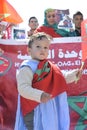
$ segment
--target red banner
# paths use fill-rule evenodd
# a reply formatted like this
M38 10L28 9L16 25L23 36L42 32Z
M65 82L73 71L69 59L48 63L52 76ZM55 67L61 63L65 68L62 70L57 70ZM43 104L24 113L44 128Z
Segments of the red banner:
M19 67L21 62L26 59L29 59L30 57L27 53L27 42L23 41L0 40L0 47L4 50L4 54L0 56L0 128L2 128L6 130L12 130L14 129L15 119L17 104L17 94L16 75L16 71ZM54 39L54 40L51 45L50 48L48 59L58 65L62 71L69 71L76 68L80 68L81 64L82 55L81 44L81 38L62 38L60 39ZM68 99L70 110L71 123L70 130L85 130L87 126L87 116L86 118L87 112L86 114L87 108L86 98L87 92L87 68L86 64L85 64L82 77L81 78L77 83L78 84L72 83L68 85L69 89L68 94Z

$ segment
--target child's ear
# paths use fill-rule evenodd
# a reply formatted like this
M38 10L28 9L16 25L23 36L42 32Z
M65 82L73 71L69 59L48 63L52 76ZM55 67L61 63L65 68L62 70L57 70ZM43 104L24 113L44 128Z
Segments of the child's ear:
M27 47L27 51L29 55L31 51L31 48Z

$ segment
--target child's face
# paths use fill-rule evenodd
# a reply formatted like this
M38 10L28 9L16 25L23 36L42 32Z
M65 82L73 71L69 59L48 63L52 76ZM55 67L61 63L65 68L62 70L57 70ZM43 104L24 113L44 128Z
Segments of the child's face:
M48 56L49 51L49 47L50 41L45 38L41 39L43 40L35 40L33 44L32 42L32 47L28 49L29 51L29 53L33 59L39 60L43 60L47 58Z

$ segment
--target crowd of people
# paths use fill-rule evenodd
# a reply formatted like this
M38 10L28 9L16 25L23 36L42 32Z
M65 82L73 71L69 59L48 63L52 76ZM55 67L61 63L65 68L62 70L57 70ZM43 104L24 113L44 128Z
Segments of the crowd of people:
M52 35L53 33L53 37L67 37L72 36L70 37L75 36L81 36L81 22L82 22L84 18L83 19L83 14L79 11L77 11L74 15L73 13L73 18L70 18L68 15L64 14L63 18L59 17L59 14L56 13L58 12L54 9L48 8L50 9L45 10L44 15L44 22L42 26L39 26L39 22L37 18L34 16L30 17L28 21L28 25L29 29L28 29L26 38L30 37L37 28L40 28L36 31L42 31L40 30L44 31L44 29L46 33L49 32L51 33L48 33ZM8 35L11 35L12 31L11 33L13 27L17 25L14 25L10 24L10 23L6 25L7 24L5 22L1 21L0 22L0 38L3 39L9 39L12 37ZM64 24L62 29L60 28L59 28L58 24L59 26L59 21L61 22L63 19L63 24ZM72 23L75 27L73 29ZM66 28L70 28L68 30L68 32ZM3 24L4 22L5 24ZM60 26L62 26L61 24Z
M20 106L21 116L17 113L16 117L15 130L65 130L69 130L70 126L70 121L69 108L67 98L67 91L68 87L67 84L73 82L77 79L79 80L82 74L82 70L78 69L65 73L62 73L60 69L55 65L48 60L47 59L49 51L49 48L52 38L71 37L77 36L81 36L81 23L83 20L83 15L80 11L76 12L73 16L73 22L75 26L75 29L70 28L69 30L58 28L58 24L56 21L56 16L55 9L49 8L44 11L44 23L40 27L39 24L38 19L34 16L35 17L30 17L28 23L30 29L27 33L29 39L28 46L28 53L31 57L31 59L29 60L24 60L21 64L19 70L18 70L16 75L17 83L18 96L20 96L20 97L18 101L18 105L19 105L19 101L20 99ZM18 120L23 122L19 125L16 123L19 123ZM3 51L0 47L0 53L3 53ZM18 108L17 111L19 111Z
M77 11L74 15L73 13L73 17L72 21L75 27L73 30L73 28L69 28L68 32L67 30L58 28L58 23L56 21L56 16L55 9L54 9L48 8L50 9L45 10L44 15L44 22L42 26L39 26L39 27L34 24L31 26L30 27L31 29L29 30L33 30L34 27L36 29L33 31L38 32L44 32L52 36L53 37L68 37L77 36L81 36L81 22L82 22L84 18L83 19L83 14L79 11Z

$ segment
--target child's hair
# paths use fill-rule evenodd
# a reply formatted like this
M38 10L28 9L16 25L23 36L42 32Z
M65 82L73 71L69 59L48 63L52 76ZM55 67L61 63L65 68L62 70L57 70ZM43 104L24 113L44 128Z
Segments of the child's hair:
M43 32L40 32L33 34L30 38L28 43L28 47L31 48L32 44L35 40L42 40L43 38L47 38L46 39L51 41L52 39L53 38L49 35Z

